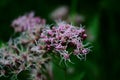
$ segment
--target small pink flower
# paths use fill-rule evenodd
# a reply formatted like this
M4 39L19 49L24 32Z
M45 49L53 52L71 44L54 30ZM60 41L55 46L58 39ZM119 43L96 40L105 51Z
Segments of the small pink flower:
M60 44L56 46L56 50L65 50L66 48L67 47L60 45L62 44Z
M69 54L65 53L64 52L63 56L65 60L68 60L70 56Z
M89 50L84 48L83 50L82 48L82 52L83 54L87 54Z
M81 51L77 49L75 49L73 53L75 54L73 55L79 55Z

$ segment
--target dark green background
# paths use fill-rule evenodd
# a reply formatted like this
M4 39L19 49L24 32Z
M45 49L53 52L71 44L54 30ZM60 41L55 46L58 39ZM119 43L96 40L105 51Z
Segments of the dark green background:
M50 12L54 10L57 7L62 5L66 5L69 6L70 10L70 11L79 13L85 16L86 18L84 23L87 29L89 29L94 37L94 40L92 40L92 45L94 46L91 53L87 55L87 59L86 61L82 61L76 60L75 64L71 65L70 63L70 65L74 71L75 72L71 74L67 74L66 80L120 80L120 50L119 46L120 36L119 36L120 31L119 26L120 28L120 2L116 0L0 0L0 39L1 43L3 42L7 42L10 37L14 32L14 31L10 26L12 21L20 15L22 15L27 12L34 11L35 11L36 15L46 19L47 23L52 23L52 22L49 17ZM55 65L54 70L54 74L55 80L63 80L64 78L64 72L57 67Z

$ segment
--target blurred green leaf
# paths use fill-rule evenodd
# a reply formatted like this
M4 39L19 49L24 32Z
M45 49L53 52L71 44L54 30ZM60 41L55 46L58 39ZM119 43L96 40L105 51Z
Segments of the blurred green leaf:
M90 20L88 24L88 30L89 34L88 32L88 37L92 37L89 39L93 39L90 41L93 41L97 39L99 32L100 27L99 29L100 25L99 27L100 23L99 24L100 20L99 22L100 15L99 14L95 14Z
M0 7L4 6L10 1L7 0L0 0Z
M83 73L79 74L72 79L73 80L83 80L83 79L85 76L85 72L81 72Z

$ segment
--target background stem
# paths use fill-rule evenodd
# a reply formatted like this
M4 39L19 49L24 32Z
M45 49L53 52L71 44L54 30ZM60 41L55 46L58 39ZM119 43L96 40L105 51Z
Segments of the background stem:
M74 15L76 12L78 0L71 0L71 15Z

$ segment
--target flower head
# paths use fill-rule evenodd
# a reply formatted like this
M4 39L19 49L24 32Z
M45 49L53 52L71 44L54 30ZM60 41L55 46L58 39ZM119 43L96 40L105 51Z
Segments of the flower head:
M40 18L41 17L34 17L34 12L30 12L32 13L26 14L24 15L19 17L12 22L12 26L15 30L16 32L20 32L28 30L30 30L36 26L36 25L40 25L40 24L44 25L45 24L45 20Z
M64 60L70 59L71 54L75 55L80 59L84 59L83 55L86 55L89 51L89 49L84 47L83 41L84 41L87 36L86 32L85 34L85 29L82 27L78 27L68 24L64 22L59 22L61 23L57 23L57 26L52 28L52 29L47 30L43 31L43 32L41 37L46 44L46 48L45 48L46 50L56 52L60 54L58 55L61 55ZM43 38L43 36L42 38L43 34L45 36L47 36Z

